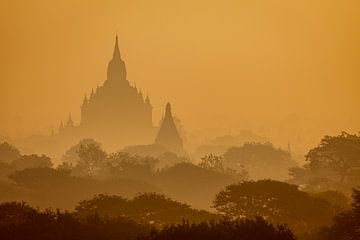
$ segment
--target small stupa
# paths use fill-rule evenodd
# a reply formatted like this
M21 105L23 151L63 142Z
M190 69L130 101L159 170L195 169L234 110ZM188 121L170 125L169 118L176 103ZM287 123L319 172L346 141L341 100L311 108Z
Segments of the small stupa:
M166 106L165 115L156 138L155 140L155 144L157 144L161 145L166 148L170 151L180 156L184 155L185 153L183 146L183 142L177 129L172 115L171 107L170 103L167 103Z

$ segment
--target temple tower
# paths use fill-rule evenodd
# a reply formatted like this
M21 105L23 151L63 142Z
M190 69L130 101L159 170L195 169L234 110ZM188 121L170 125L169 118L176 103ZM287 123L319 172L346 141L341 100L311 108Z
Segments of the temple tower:
M181 156L185 154L185 152L183 148L183 143L177 129L172 115L170 103L167 103L164 117L157 136L155 140L155 143L161 145L166 148L170 151L175 153Z

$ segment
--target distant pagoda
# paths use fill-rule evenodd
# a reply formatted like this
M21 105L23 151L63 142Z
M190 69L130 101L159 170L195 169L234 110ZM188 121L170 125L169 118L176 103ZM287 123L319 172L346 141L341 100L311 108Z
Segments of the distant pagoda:
M183 142L177 129L172 115L170 103L167 103L164 117L161 125L159 131L155 140L155 144L161 145L170 151L175 153L181 156L185 154L185 152L183 146Z

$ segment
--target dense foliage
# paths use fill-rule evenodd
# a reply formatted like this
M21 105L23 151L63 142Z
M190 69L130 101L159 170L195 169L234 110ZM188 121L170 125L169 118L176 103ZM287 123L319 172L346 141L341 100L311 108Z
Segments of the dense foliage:
M353 198L352 209L348 211L342 213L338 215L334 218L334 223L331 227L327 227L322 230L320 234L322 240L353 240L360 239L360 190L354 188L353 193Z
M91 199L79 202L75 209L78 216L85 218L94 214L98 214L103 217L114 217L123 216L140 223L148 224L159 227L171 224L180 223L184 220L187 220L191 222L197 222L215 220L219 218L217 214L212 214L206 211L193 209L189 205L172 200L162 195L154 193L146 193L144 194L140 194L132 199L131 200L123 198L119 196L102 195L98 195Z
M100 143L90 139L85 139L70 149L64 156L65 162L55 168L48 156L35 154L21 155L19 151L7 143L0 144L0 201L25 201L32 206L47 207L66 209L73 212L43 211L32 208L25 204L10 202L0 204L0 239L135 239L247 239L294 239L292 234L286 227L277 224L285 224L295 233L299 240L312 240L359 239L360 217L360 190L354 190L352 210L348 198L351 188L359 184L360 136L343 133L338 136L324 138L319 146L309 151L306 156L307 164L300 168L293 168L289 171L292 177L287 183L274 180L253 180L257 177L274 176L293 165L289 152L274 148L271 144L250 143L231 148L223 155L205 155L197 165L179 157L175 154L166 152L157 157L133 155L126 152L107 153L102 148ZM154 228L149 236L150 227Z
M357 187L360 181L360 135L350 134L344 132L337 136L326 136L323 138L318 146L310 150L305 157L307 163L301 168L296 168L290 169L291 181L296 184L305 186L305 190L314 192L319 191L336 190L348 193L350 195L352 188Z
M321 198L312 197L308 193L298 190L297 186L273 180L261 180L256 182L250 181L240 183L227 186L226 188L218 193L214 201L214 207L220 212L232 218L250 218L254 216L262 216L272 222L282 222L287 224L297 231L302 231L306 229L310 229L321 226L330 222L335 213L335 211L329 202Z
M96 214L81 218L77 217L77 214L65 212L47 210L42 211L29 207L26 203L8 202L0 205L0 239L5 240L21 239L24 240L79 240L85 239L90 240L96 240L100 239L104 240L147 239L156 240L160 239L167 240L176 240L185 239L190 240L211 239L234 240L246 240L250 239L265 240L295 240L293 233L284 225L272 225L261 218L256 218L252 220L233 221L225 220L214 222L189 223L185 221L177 225L170 225L160 229L154 229L150 231L148 226L138 224L124 217L100 217Z
M64 212L47 210L41 211L30 207L24 203L8 202L0 205L0 238L3 240L12 240L16 239L27 240L81 240L81 239L94 240L102 239L107 240L117 239L119 240L132 239L139 235L147 233L147 228L132 221L121 217L113 218L100 218L94 215L84 219L77 218L74 214Z
M296 239L292 232L284 225L279 225L275 226L268 223L262 218L258 217L252 220L239 220L235 221L225 220L218 222L191 224L187 222L183 222L182 224L168 226L161 230L153 230L150 236L142 237L139 239L144 240L204 240L202 239L211 240L248 240L252 239L261 240L294 240Z
M288 178L288 170L289 168L297 166L297 163L292 160L290 153L281 149L276 149L273 145L269 143L265 144L259 143L246 143L239 147L232 147L227 150L224 154L224 165L232 169L240 170L244 168L248 171L250 179L263 179L269 178L274 179L283 180Z

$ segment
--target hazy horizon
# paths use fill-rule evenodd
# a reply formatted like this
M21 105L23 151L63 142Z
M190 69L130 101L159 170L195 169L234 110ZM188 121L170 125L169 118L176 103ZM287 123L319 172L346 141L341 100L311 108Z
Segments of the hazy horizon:
M156 127L161 119L166 101L172 103L175 116L181 120L187 131L191 133L211 129L225 129L224 134L237 133L241 130L253 130L256 134L262 129L280 127L288 120L298 122L297 127L314 131L314 135L320 136L324 132L333 133L343 131L357 132L360 126L360 114L356 109L360 99L358 92L360 85L359 47L360 33L355 23L360 21L360 3L356 1L345 1L333 3L326 1L306 1L298 2L278 1L195 1L170 2L166 1L106 1L101 5L89 0L86 5L78 1L61 1L1 2L0 26L2 30L0 62L1 95L0 118L1 130L12 136L50 133L52 126L57 130L61 120L66 121L70 111L76 124L80 122L80 106L85 94L103 83L106 78L106 67L111 57L115 35L118 32L121 55L126 64L129 82L141 88L144 94L149 94L154 109L153 122Z
M4 1L0 3L0 214L0 239L75 240L132 240L243 240L247 239L318 240L360 239L360 62L360 0L331 1L327 0L103 0L48 0Z

